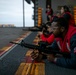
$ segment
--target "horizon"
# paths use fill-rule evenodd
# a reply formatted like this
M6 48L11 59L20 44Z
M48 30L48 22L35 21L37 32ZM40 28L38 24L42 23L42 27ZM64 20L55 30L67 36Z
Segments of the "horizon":
M12 0L14 1L10 0L6 1L4 0L0 0L0 25L3 24L13 24L17 27L23 27L23 8L22 1L20 0ZM34 20L32 20L32 16L34 13L33 12L33 7L32 9L33 5L32 1L30 5L25 1L24 0L25 6L25 11L24 9L25 13L25 27L35 26L34 25ZM29 6L29 11L28 9ZM31 12L31 13L30 14L30 12ZM30 21L30 22L29 23L29 21Z

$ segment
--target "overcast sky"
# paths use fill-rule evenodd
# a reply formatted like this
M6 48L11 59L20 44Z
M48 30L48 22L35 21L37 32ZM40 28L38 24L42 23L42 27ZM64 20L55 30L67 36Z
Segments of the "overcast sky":
M0 24L13 24L17 27L22 27L23 25L23 12L22 1L24 0L0 0ZM33 3L30 4L32 5L30 5L25 2L25 26L33 26L34 25L34 21L32 19L33 12L33 8L31 7L33 7Z

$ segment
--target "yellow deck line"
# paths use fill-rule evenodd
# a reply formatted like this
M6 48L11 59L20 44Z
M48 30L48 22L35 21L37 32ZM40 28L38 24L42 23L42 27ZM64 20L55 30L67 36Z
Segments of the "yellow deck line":
M20 37L13 41L17 43L21 40L25 38L23 37L27 37L31 32L28 32L20 36L24 36L20 38ZM5 52L9 50L10 48L14 46L14 44L10 45L12 46L6 46L0 49L0 51L5 51Z
M9 46L4 47L1 49L0 50L1 51L5 51L9 50L12 46L15 46L13 45L11 46L7 47Z
M16 72L15 75L45 75L45 63L24 63L22 62ZM25 56L26 58L26 56L30 56L30 55L32 51L33 50L28 50ZM35 39L34 42L36 42L36 43L40 40ZM23 67L24 65L24 69ZM37 38L37 37L36 36L36 38Z

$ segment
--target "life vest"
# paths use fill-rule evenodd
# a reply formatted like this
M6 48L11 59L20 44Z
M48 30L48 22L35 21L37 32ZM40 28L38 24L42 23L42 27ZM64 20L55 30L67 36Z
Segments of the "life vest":
M54 41L54 37L55 38L53 34L49 35L51 36L45 37L42 33L41 38L41 40L49 43L50 44Z
M51 8L50 11L46 11L47 16L48 15L52 15L53 14L53 10Z
M76 27L73 26L69 26L68 32L67 33L65 37L64 36L64 40L63 42L61 38L56 38L57 44L60 49L61 52L66 52L70 53L71 49L70 48L70 40L73 35L76 34Z
M73 17L71 13L69 12L65 12L62 16L62 18L64 14L69 14L70 15L69 24L70 25L75 26L75 22Z
M42 34L41 33L40 38L42 41L46 41L47 37L46 37Z

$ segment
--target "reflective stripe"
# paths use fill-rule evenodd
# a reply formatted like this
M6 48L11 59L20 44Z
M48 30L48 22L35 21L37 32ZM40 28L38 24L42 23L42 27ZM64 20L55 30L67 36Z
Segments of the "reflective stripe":
M67 47L67 48L70 52L71 50L68 43L66 43Z
M61 51L61 49L60 42L58 40L57 43Z

